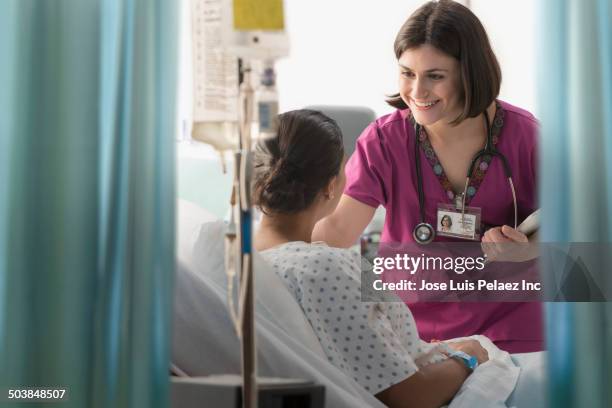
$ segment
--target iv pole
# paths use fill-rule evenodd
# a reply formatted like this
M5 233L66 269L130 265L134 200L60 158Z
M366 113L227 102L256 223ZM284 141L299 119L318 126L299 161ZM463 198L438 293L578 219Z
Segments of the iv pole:
M258 398L258 390L256 366L256 338L254 316L254 288L252 246L252 226L253 218L251 194L252 166L252 141L254 136L252 126L255 120L255 93L251 63L255 60L269 61L288 54L288 40L284 29L283 0L192 0L196 10L199 14L195 21L198 25L202 20L211 28L216 28L221 44L208 43L209 49L217 47L241 59L240 73L243 80L239 87L238 126L239 138L237 150L234 154L234 174L231 200L232 208L231 218L226 235L226 269L228 276L228 300L231 317L240 340L242 377L242 407L247 408L257 408ZM236 273L238 277L238 311L234 307L232 285ZM266 109L267 115L277 115L277 98L276 109ZM196 35L201 36L207 31L196 30ZM202 53L205 48L198 46L197 51ZM210 139L213 135L203 134ZM273 101L267 101L269 107Z
M252 246L252 211L250 189L252 173L251 152L251 125L253 121L254 97L254 90L251 77L252 76L250 64L245 61L242 66L243 82L240 86L239 127L240 136L239 149L235 157L238 182L234 185L239 188L238 194L239 212L239 242L241 257L240 277L240 312L241 353L243 386L242 392L244 408L257 408L256 358L255 334L254 325L254 292Z

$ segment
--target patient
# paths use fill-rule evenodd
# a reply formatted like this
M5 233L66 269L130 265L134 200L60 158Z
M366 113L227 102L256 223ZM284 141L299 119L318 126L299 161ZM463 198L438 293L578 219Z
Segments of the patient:
M471 372L461 360L446 357L435 345L421 341L411 312L403 302L375 303L361 301L360 266L359 257L349 250L329 247L323 242L310 242L313 228L319 220L332 212L337 205L344 186L344 155L341 131L334 121L319 112L310 110L296 110L279 115L278 136L261 142L256 147L255 160L254 199L263 214L260 226L255 237L255 247L273 267L300 305L316 334L329 361L390 407L438 407L448 403ZM487 353L477 340L448 343L451 348L475 356L481 364L489 359Z

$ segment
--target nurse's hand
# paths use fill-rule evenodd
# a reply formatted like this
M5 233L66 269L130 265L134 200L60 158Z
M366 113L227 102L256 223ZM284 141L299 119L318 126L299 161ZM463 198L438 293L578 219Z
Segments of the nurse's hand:
M504 225L505 226L492 228L486 231L482 239L481 247L487 259L487 262L499 261L510 262L524 262L536 258L538 255L537 244L531 243L526 235L511 227Z

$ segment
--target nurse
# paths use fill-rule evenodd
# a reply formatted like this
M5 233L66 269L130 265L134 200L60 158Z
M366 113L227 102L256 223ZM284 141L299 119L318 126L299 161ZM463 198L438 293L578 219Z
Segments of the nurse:
M493 146L505 156L512 173L519 223L536 209L537 121L529 112L498 99L501 80L501 71L482 24L469 9L454 1L443 0L427 3L413 13L400 29L393 46L399 67L399 92L386 101L398 110L378 119L367 127L357 141L356 149L346 166L347 183L339 205L333 213L319 222L313 233L313 241L324 241L333 246L347 247L355 243L372 218L379 204L386 208L386 218L380 242L397 243L414 243L414 228L424 220L435 227L438 215L462 204L480 210L480 238L466 236L465 239L480 239L484 242L528 242L527 236L514 229L515 213L513 196L501 159L486 156L478 160L467 188L465 182L472 159L485 145L489 128ZM489 337L501 348L514 353L542 350L542 312L540 303L462 303L417 303L409 305L423 340L454 338L479 333ZM415 164L419 164L424 200L420 206L418 174ZM460 238L437 235L433 241L462 241Z

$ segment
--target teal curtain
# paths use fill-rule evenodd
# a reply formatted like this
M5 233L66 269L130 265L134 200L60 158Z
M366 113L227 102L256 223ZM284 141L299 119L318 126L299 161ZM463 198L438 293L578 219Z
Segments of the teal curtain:
M538 57L537 61L539 90L538 113L542 127L541 154L541 172L542 240L546 242L571 243L612 243L612 0L540 0L538 10ZM612 303L551 303L547 305L547 338L549 353L549 407L612 407ZM608 266L590 272L599 275L607 293L612 292L612 280ZM610 265L610 253L600 253L599 264ZM542 272L553 274L553 265L544 262Z
M0 389L49 386L68 388L70 400L61 407L167 407L171 299L174 264L175 156L174 147L178 2L159 0L3 0L0 16L0 242Z

